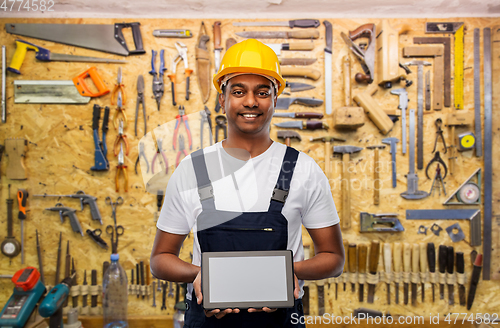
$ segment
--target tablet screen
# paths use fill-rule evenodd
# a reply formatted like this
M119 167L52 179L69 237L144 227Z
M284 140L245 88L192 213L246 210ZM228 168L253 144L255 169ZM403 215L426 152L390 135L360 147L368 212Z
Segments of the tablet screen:
M217 308L246 308L251 307L260 308L265 306L272 307L286 307L293 306L294 301L293 294L293 278L292 251L265 251L263 252L225 252L203 253L202 268L202 278L204 307L208 309Z

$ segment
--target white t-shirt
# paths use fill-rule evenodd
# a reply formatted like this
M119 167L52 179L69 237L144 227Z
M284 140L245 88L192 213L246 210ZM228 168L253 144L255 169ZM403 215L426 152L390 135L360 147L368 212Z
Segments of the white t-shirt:
M204 149L206 165L213 188L216 209L235 212L235 217L242 212L266 212L269 207L272 193L277 181L286 149L285 145L275 142L263 153L246 161L240 160L228 154L220 142ZM294 171L288 196L282 210L282 214L288 221L288 249L293 251L295 262L304 260L301 225L308 229L317 229L339 224L339 219L332 196L328 180L322 170L313 159L300 151ZM201 251L197 236L196 218L202 212L191 155L184 158L171 177L168 183L162 209L157 224L158 229L169 233L185 235L193 230L194 239L192 263L199 266L201 262ZM190 300L192 288L190 283L187 295ZM300 281L301 290L304 284Z

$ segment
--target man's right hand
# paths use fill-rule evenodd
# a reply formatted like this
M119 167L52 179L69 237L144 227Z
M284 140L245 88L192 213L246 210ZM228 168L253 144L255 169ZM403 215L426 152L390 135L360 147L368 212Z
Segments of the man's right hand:
M241 311L238 309L226 309L222 311L220 309L216 309L214 310L205 310L205 313L206 317L210 317L214 316L218 319L219 319L225 316L226 314L231 313L238 313ZM193 282L193 287L197 301L197 304L201 305L203 298L203 297L201 289L201 269Z

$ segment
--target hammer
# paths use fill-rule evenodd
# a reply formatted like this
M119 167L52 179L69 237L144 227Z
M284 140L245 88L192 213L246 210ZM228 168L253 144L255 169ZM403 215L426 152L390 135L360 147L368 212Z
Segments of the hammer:
M342 228L346 229L350 229L351 225L351 217L350 194L350 175L348 167L350 160L350 155L356 152L360 152L363 148L354 146L334 146L334 153L338 153L342 154L343 165L342 174Z
M283 138L285 142L285 145L290 146L290 141L292 138L296 138L300 141L301 141L301 137L299 133L294 131L282 130L280 131L278 131L277 134L278 138Z
M331 171L330 158L331 156L330 152L331 146L331 142L336 141L340 141L345 142L346 140L344 139L332 136L324 136L322 137L310 138L310 141L321 141L325 143L325 174L327 177L329 181L331 177Z
M365 148L369 149L373 149L375 150L374 157L374 163L375 161L374 170L374 205L379 205L380 197L380 186L379 167L380 169L379 160L379 149L383 149L386 147L383 145L375 145L373 146L368 146Z

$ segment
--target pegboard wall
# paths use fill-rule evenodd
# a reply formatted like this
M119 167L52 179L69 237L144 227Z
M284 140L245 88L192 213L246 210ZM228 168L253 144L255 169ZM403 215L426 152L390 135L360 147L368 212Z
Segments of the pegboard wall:
M159 111L152 93L151 51L165 49L166 75L172 72L171 62L177 53L174 43L180 39L153 37L153 29L190 29L195 37L180 40L188 47L188 68L195 70L191 77L190 99L185 101L185 78L182 63L177 68L177 103L185 106L186 114L197 114L207 105L212 112L213 122L216 91L212 88L208 102L204 105L196 79L195 47L202 19L141 19L141 30L146 55L124 57L6 33L4 26L9 23L113 24L117 19L0 19L0 39L7 48L7 65L11 61L15 48L15 39L20 38L59 53L127 60L126 64L95 64L105 84L112 90L116 82L117 72L121 66L127 100L124 106L129 123L125 131L131 149L124 162L128 169L128 192L124 192L122 179L119 193L115 191L115 176L117 161L112 151L117 133L110 121L107 138L110 171L96 172L89 170L94 163L94 147L92 125L92 105L110 106L112 116L116 109L109 94L92 100L84 105L14 104L14 80L69 80L93 65L88 63L48 62L37 61L32 50L27 53L19 75L7 72L7 122L0 125L0 138L23 138L27 140L27 153L22 161L27 173L27 180L11 180L5 174L10 158L3 157L1 164L1 191L2 205L8 197L15 198L18 188L29 190L28 213L24 228L25 263L21 264L21 255L11 259L0 255L0 274L12 274L26 266L38 267L35 231L40 236L46 283L53 286L59 234L62 233L64 259L67 240L76 266L78 284L82 284L84 269L89 282L91 269L98 270L98 284L102 281L102 263L109 260L110 251L100 248L85 234L81 236L73 232L68 222L61 223L57 213L44 210L59 202L76 209L83 230L103 229L112 222L111 207L105 204L105 197L123 197L125 203L117 208L117 221L126 230L119 243L120 262L129 275L140 261L148 263L155 232L156 194L147 192L141 174L143 162L134 173L139 141L143 134L142 111L138 122L139 136L135 137L133 128L137 95L136 84L138 75L144 75L148 132L174 120L179 111L172 104L169 78L164 77L165 90ZM372 240L388 243L417 243L422 242L448 245L465 254L465 272L469 280L472 268L469 254L474 250L482 254L482 246L470 246L469 223L462 221L411 221L405 219L407 209L444 209L443 201L478 169L484 169L483 157L476 157L473 150L458 152L454 172L444 179L447 196L441 191L421 200L405 200L399 195L407 189L408 153L403 156L399 142L396 159L397 187L392 187L391 156L387 147L380 151L380 205L374 205L374 151L365 147L380 144L384 137L401 138L401 118L396 122L391 132L384 136L368 117L364 117L364 125L356 130L334 130L333 115L325 115L323 121L329 125L329 130L301 131L302 141L293 140L291 145L313 157L321 167L325 169L325 144L320 142L310 142L310 138L331 135L346 139L342 144L363 147L362 151L352 155L348 168L351 173L351 229L343 229L343 238L351 243L369 245ZM416 306L402 304L403 289L400 283L400 304L395 304L393 287L389 306L386 296L386 284L381 282L375 287L375 304L359 303L357 293L351 293L349 285L345 292L339 283L338 300L335 300L334 284L326 284L325 311L337 315L350 313L358 307L368 307L393 314L418 315L457 313L497 313L500 306L500 253L498 249L500 241L500 189L497 178L499 165L493 160L493 249L491 267L492 281L480 281L473 307L470 311L459 305L457 296L453 307L440 298L436 287L436 301L432 303L430 283L426 283L426 301L422 302L419 295ZM474 71L479 68L473 66L473 30L478 27L481 32L481 55L483 50L483 28L492 27L493 76L493 159L498 158L500 144L497 132L500 128L500 57L500 18L461 18L447 20L464 22L464 111L474 112ZM381 24L382 20L352 19L330 20L333 26L333 112L344 105L343 71L342 64L345 56L350 55L352 96L362 93L368 86L354 81L354 75L362 69L340 36L366 23ZM440 117L443 121L444 137L448 146L454 137L446 123L447 115L455 111L452 105L439 111L424 111L424 170L415 170L419 177L419 190L430 191L435 170L430 170L431 179L425 177L425 165L431 161L436 133L435 122ZM315 49L308 51L283 51L282 58L317 58L316 62L306 67L319 71L322 77L317 80L293 78L287 80L315 85L315 89L291 94L291 96L325 98L324 77L325 28L322 24L318 28L321 37L312 40ZM359 213L397 213L405 232L377 233L360 233ZM424 32L425 19L391 19L387 21L393 28L405 24L408 30L399 36L400 62L406 62L417 58L402 58L403 47L413 46L413 38L427 36ZM160 310L161 294L156 293L157 307L151 306L152 301L130 296L128 313L132 315L173 315L174 298L167 297L167 310ZM38 194L68 195L79 190L96 197L104 225L92 220L88 206L80 211L78 201L66 198L39 198L30 196ZM332 155L330 162L332 193L342 221L342 159ZM435 222L444 228L458 222L466 237L455 244L444 230L437 236L428 230L426 234L418 234L420 224L428 228ZM221 26L223 47L227 38L243 39L234 32L277 30L269 27L235 27L232 20L224 19ZM399 103L399 98L380 86L373 98L382 108L395 112ZM414 83L407 88L410 109L417 109L417 68L411 67L412 73L407 76ZM0 305L5 304L12 291L12 283L7 279L0 279ZM318 314L316 284L310 283L310 315ZM171 138L164 142L170 173L175 169L175 152L170 149ZM207 43L213 67L213 19L204 19L211 40ZM325 106L310 108L293 104L287 112L311 111L325 114ZM193 238L187 238L180 257L189 262ZM17 218L17 199L14 203L14 236L20 241L20 224ZM455 135L474 130L473 121L469 125L456 128ZM6 206L0 212L0 226L7 227ZM483 71L481 59L481 109L484 103ZM433 65L423 68L433 76L434 58L424 58ZM272 125L271 137L278 142L277 129ZM292 42L297 40L273 39L269 43ZM304 245L312 243L304 229ZM402 81L394 84L393 89L406 86ZM199 141L199 130L193 133L193 140ZM128 44L132 44L131 33L125 35ZM273 123L289 120L284 118L274 118ZM448 155L442 155L443 160L449 165ZM109 236L104 232L102 236L109 244ZM192 152L201 146L196 141ZM483 204L469 208L484 209ZM485 119L482 109L481 123ZM452 34L440 35L453 38Z

